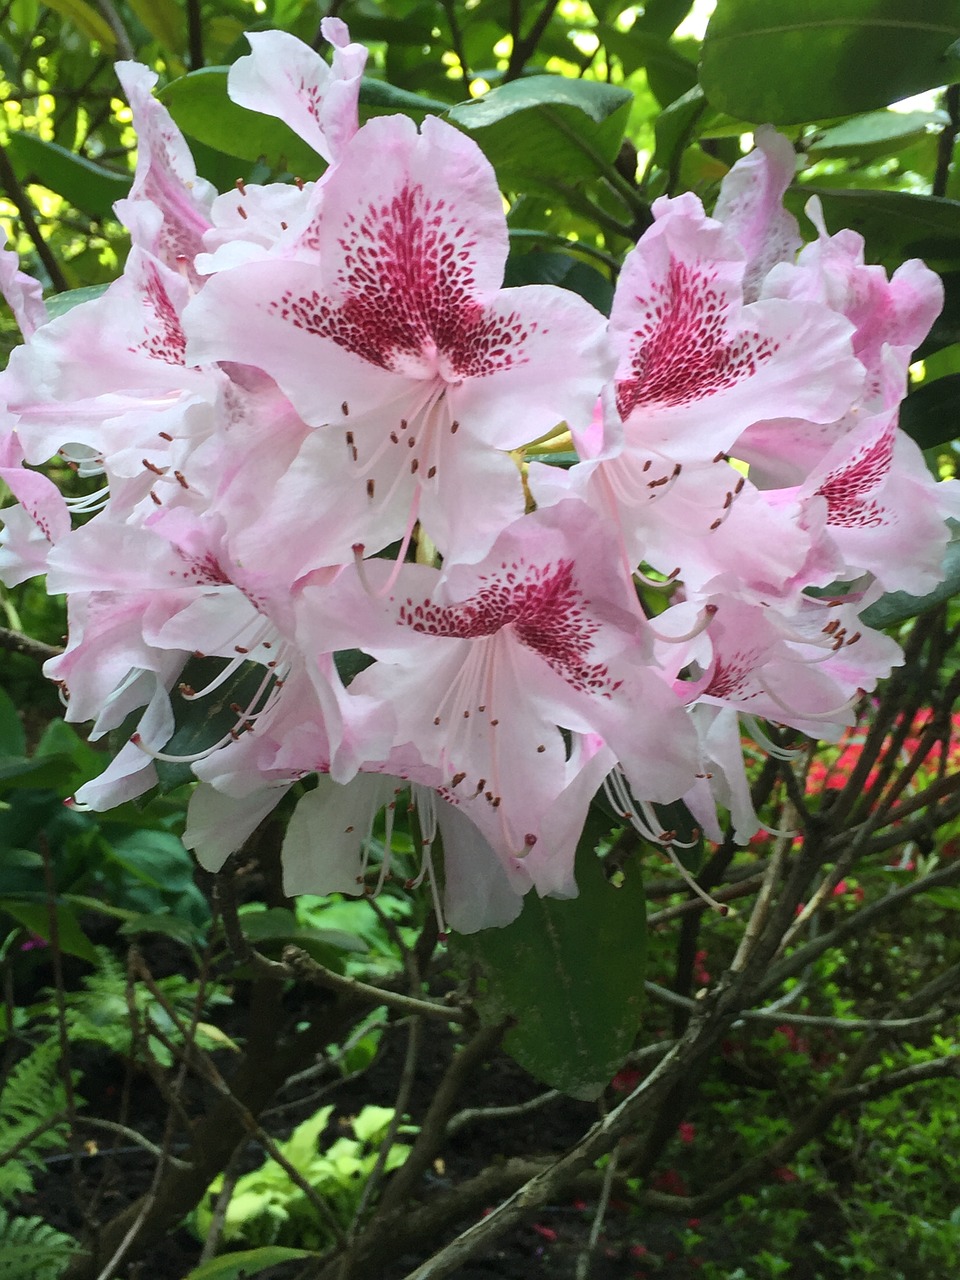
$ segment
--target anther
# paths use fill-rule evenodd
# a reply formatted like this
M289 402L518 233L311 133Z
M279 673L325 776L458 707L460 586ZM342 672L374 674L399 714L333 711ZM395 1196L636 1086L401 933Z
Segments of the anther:
M245 208L241 205L237 206L237 211L240 216L242 220L247 220L248 216Z
M161 431L157 433L161 438L169 442L172 442L174 438L172 435L164 431Z
M459 429L460 424L458 420L453 420L451 424L450 429L451 434L456 434Z
M183 489L187 490L189 487L188 483L183 475L179 470L175 470L174 475L177 481Z
M144 457L142 460L142 465L148 470L154 474L160 476L164 475L164 470Z
M346 400L341 403L341 411L344 417L349 416L349 405Z
M150 497L154 504L158 506L162 505L162 501L152 489L150 491Z
M242 196L245 196L246 192L245 180L241 177L238 177L235 182L236 188Z
M368 498L372 499L374 497L375 487L375 481L373 478L369 478L366 483L366 490Z
M433 479L437 472L437 466L431 466L426 474L429 479Z

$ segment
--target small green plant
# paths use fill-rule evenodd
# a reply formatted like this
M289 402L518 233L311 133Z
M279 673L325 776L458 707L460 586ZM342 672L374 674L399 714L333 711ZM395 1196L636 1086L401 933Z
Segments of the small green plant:
M34 1189L35 1176L46 1154L66 1146L66 1097L54 1045L48 1041L36 1047L11 1069L0 1093L0 1277L8 1276L17 1280L55 1280L77 1246L72 1238L50 1227L41 1218L12 1216L1 1206Z
M339 1137L323 1150L318 1144L335 1109L326 1105L297 1127L286 1142L277 1144L279 1152L328 1207L331 1219L344 1229L353 1221L394 1115L394 1109L370 1105L344 1125L354 1135ZM319 1249L334 1243L329 1224L322 1219L305 1191L275 1159L269 1157L260 1167L236 1180L223 1222L222 1239L224 1244L254 1246L277 1244ZM208 1236L224 1183L222 1175L212 1182L191 1220L191 1227L202 1241ZM383 1172L390 1172L403 1164L411 1148L404 1143L393 1143L387 1155ZM400 1133L415 1133L415 1126L400 1125Z
M49 1226L40 1217L10 1217L0 1206L0 1276L16 1280L57 1280L66 1264L77 1249L77 1244L71 1237Z

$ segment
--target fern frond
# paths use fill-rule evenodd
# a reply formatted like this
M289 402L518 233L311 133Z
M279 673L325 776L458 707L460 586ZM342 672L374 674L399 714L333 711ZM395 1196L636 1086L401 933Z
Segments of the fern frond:
M66 1144L66 1091L62 1080L57 1046L51 1041L45 1041L36 1047L11 1070L0 1098L0 1204L22 1193L33 1191L34 1170L42 1165L43 1155L52 1150L62 1149Z
M77 1242L71 1237L55 1229L38 1217L10 1217L0 1207L0 1276L5 1280L56 1280L62 1273L66 1264L78 1248Z

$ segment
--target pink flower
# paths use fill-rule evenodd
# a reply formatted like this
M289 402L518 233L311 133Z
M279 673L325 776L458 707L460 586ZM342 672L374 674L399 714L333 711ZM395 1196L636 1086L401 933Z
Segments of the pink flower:
M603 318L573 293L548 286L500 289L507 249L506 224L493 170L473 142L455 129L428 116L419 135L411 120L396 116L369 121L350 142L324 188L317 263L266 260L221 273L209 281L190 307L186 319L193 360L225 359L253 364L272 375L306 421L318 429L279 488L271 535L330 547L328 563L343 562L356 542L372 553L404 535L418 516L444 554L476 560L489 548L500 528L524 511L522 486L515 465L505 452L549 431L561 420L585 426L609 365L603 344Z

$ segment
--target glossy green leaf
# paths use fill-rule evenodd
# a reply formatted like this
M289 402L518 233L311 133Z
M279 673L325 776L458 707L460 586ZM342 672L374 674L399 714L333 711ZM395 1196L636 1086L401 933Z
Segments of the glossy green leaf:
M207 67L192 72L171 82L157 94L180 128L191 137L225 154L250 162L261 160L272 170L294 173L306 180L318 177L324 166L322 158L281 120L246 109L231 101L227 94L228 69L223 67Z
M861 617L868 626L883 629L897 625L942 603L960 591L960 522L951 521L953 537L946 549L943 562L944 581L930 593L921 597L913 596L905 592L895 592L886 594L862 612Z
M595 268L567 253L548 250L535 250L509 256L504 279L505 288L533 284L549 284L567 289L580 295L605 315L609 315L613 299L614 287L608 278Z
M107 291L108 283L74 289L46 298L48 317L52 319L69 311L74 307L101 297Z
M55 907L58 941L62 951L94 964L97 964L97 954L92 944L83 932L72 907L58 902ZM0 900L0 912L4 912L24 927L47 942L51 941L51 923L48 903L5 898Z
M516 185L531 192L571 186L600 174L617 157L632 97L627 89L601 83L538 74L505 84L478 100L453 106L447 116L453 123L473 134L506 186Z
M935 269L950 265L956 270L960 265L960 201L899 191L829 190L811 186L792 187L786 194L785 203L805 223L808 234L811 226L802 216L804 205L813 193L821 198L828 230L833 232L847 226L865 236L868 261L882 263L892 269L911 257L921 257Z
M928 133L931 128L941 127L948 121L944 113L933 111L918 111L902 112L885 110L866 113L819 132L807 145L807 151L815 158L837 155L853 155L862 161L885 156L900 150Z
M503 1039L503 1047L524 1068L545 1083L579 1098L597 1098L614 1074L634 1041L641 1022L645 952L645 911L643 890L638 867L629 863L621 887L609 883L589 837L582 842L576 869L580 896L571 900L541 899L531 890L519 918L504 928L490 928L470 936L454 936L451 944L480 979L478 1006L483 1021L495 1024L509 1017L514 1023Z
M176 726L175 732L164 748L165 754L177 756L194 756L219 742L237 728L241 718L233 707L238 706L245 712L259 710L268 695L265 689L258 695L267 672L263 666L249 662L243 664L212 693L194 700L183 697L180 690L175 691L172 700ZM199 692L220 674L228 660L224 658L192 657L182 671L179 683ZM169 791L195 778L189 764L157 761L157 771L162 792Z
M102 219L111 216L114 202L128 194L132 181L129 175L117 174L73 153L58 145L21 130L11 133L8 150L15 172L22 182L36 182L64 197L68 202L92 217Z
M960 79L960 60L947 52L960 35L960 0L818 0L794 0L782 4L764 0L721 0L712 17L704 40L700 82L709 100L718 108L744 120L785 124L845 116L887 105L910 95Z
M300 1261L320 1256L313 1251L279 1246L266 1246L258 1248L230 1253L211 1259L188 1273L183 1280L245 1280L281 1263L293 1261Z
M924 358L943 348L960 342L960 271L941 273L945 296L943 309L935 321L929 333L917 352L917 358Z
M947 443L960 436L960 374L952 374L921 385L918 389L905 398L901 405L899 420L900 425L917 443L924 451Z
M116 39L112 30L95 5L82 0L45 0L46 5L74 23L83 34L96 41L108 52L113 52L116 48Z

